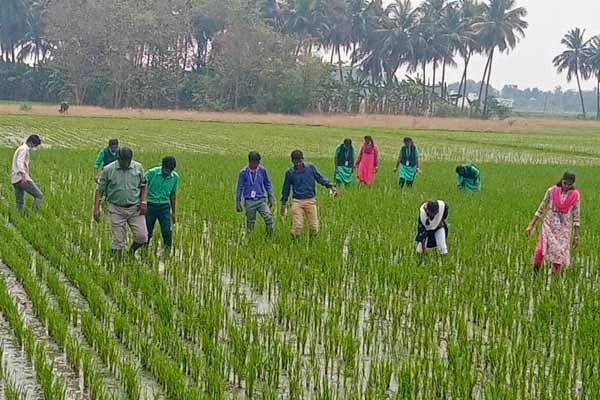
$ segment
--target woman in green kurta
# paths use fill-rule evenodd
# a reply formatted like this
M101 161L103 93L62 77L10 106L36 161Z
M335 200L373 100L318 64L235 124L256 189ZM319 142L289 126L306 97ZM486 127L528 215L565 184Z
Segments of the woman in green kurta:
M473 164L463 164L456 167L457 181L457 188L465 190L469 192L476 192L481 191L481 183L480 170Z
M351 184L353 180L354 156L354 149L352 145L352 139L346 138L343 143L336 147L334 160L335 172L335 181L347 185Z
M402 189L405 186L412 187L417 173L419 169L419 153L418 149L414 144L412 138L406 136L403 141L404 145L401 149L399 155L394 171L398 171L399 184Z

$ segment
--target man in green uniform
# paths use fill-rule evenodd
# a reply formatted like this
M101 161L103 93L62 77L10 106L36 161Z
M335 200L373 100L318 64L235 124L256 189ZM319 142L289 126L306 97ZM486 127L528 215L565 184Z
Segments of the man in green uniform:
M96 158L94 165L94 177L96 182L98 182L102 173L103 168L104 168L112 162L117 161L119 152L119 143L118 139L113 138L108 141L108 146L100 150Z
M477 192L481 191L481 183L480 170L473 164L463 164L456 167L456 171L457 177L456 179L458 188L465 190L469 192Z
M176 167L176 159L170 155L162 159L162 166L157 166L148 170L145 174L148 186L148 209L146 215L146 223L148 234L148 242L150 242L157 219L160 227L164 245L167 249L172 247L172 233L171 226L176 223L176 195L178 188L179 178L178 174L174 171Z
M147 184L142 165L133 160L133 151L125 146L119 150L118 162L111 163L104 169L97 185L94 202L94 218L98 223L102 214L100 206L102 197L105 196L108 203L108 211L111 223L112 241L112 250L116 254L121 256L126 246L127 235L126 228L128 224L135 238L130 250L131 254L147 243L148 237L146 224L144 216L147 210Z

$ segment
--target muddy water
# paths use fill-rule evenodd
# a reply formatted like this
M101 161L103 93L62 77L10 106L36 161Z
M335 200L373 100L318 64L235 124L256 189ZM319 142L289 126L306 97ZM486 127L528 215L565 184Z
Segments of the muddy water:
M77 373L69 366L65 355L51 338L48 334L47 330L36 317L31 303L23 287L14 274L11 269L4 264L0 262L0 272L6 280L9 293L19 311L24 323L33 330L36 337L36 341L43 344L45 348L48 360L52 362L54 366L54 372L58 375L65 378L67 398L77 400L87 398L87 395L81 386Z
M42 390L36 380L32 363L28 361L25 353L22 348L18 343L17 339L4 316L0 312L0 345L3 351L3 356L1 361L4 378L0 380L0 398L3 398L5 381L9 379L22 388L26 400L35 400L43 397Z

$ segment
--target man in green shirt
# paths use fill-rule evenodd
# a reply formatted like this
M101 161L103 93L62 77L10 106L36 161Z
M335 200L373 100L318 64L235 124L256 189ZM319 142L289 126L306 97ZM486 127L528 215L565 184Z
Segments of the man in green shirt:
M100 150L96 158L94 165L94 177L96 182L98 182L102 173L103 168L110 164L118 159L119 149L119 143L118 139L114 138L108 141L108 146Z
M126 229L127 224L131 228L134 238L134 242L129 250L132 254L138 249L146 244L148 240L148 235L144 216L147 210L147 186L143 168L141 164L133 160L133 153L131 149L124 147L119 150L118 160L108 165L103 171L96 188L94 203L94 219L99 222L101 214L100 206L102 197L106 197L108 204L108 211L111 223L112 241L112 249L115 254L121 255L126 247L127 234Z
M176 167L176 159L170 155L162 159L162 166L157 166L147 171L145 175L147 180L148 188L148 207L146 215L146 223L148 234L148 242L150 242L157 219L160 227L164 245L167 249L172 247L172 233L171 226L176 223L176 195L178 188L179 178L178 174L174 171Z

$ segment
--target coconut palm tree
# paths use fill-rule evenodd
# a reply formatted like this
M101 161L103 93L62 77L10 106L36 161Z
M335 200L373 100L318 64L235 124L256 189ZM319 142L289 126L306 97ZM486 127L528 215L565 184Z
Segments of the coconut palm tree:
M586 117L585 105L581 88L580 79L587 79L589 75L585 62L586 42L584 38L585 33L585 29L575 28L566 33L561 42L567 49L553 59L553 63L559 74L566 70L567 74L567 81L570 82L574 74L575 75L581 102L583 117Z
M597 81L597 102L596 119L600 121L600 34L590 39L585 49L585 63L591 73L596 77Z
M485 80L485 92L483 114L485 115L487 111L487 105L489 85L493 63L494 56L496 49L501 52L513 49L519 41L519 37L524 37L528 24L524 19L528 13L524 7L516 7L516 0L489 0L489 2L483 6L483 13L481 21L474 23L473 28L477 35L481 38L481 42L487 54L487 62L480 88L480 103Z
M459 4L460 18L460 23L457 30L458 35L461 37L461 42L457 44L457 50L464 61L464 67L459 86L458 95L456 101L457 106L459 98L462 98L461 109L464 109L467 88L468 74L468 68L472 55L482 51L481 45L481 41L474 30L473 25L480 20L483 14L483 5L473 0L461 0Z

